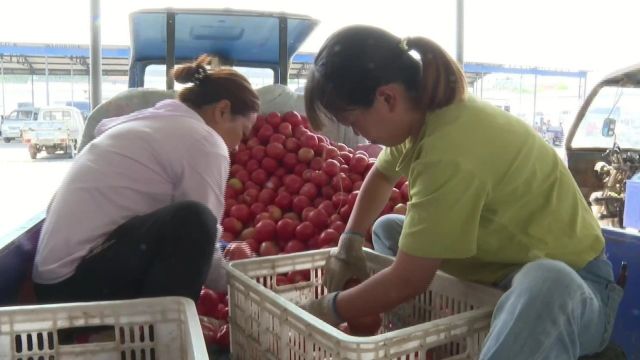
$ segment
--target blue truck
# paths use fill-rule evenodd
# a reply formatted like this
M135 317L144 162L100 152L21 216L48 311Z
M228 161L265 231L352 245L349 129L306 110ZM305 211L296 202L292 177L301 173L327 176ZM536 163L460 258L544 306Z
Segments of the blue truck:
M629 359L640 359L640 235L637 230L625 228L622 216L624 202L609 200L613 194L624 197L625 182L634 175L628 172L621 175L620 169L631 169L625 161L636 158L640 150L640 136L634 136L636 129L640 129L640 117L634 117L633 95L640 91L640 64L610 75L600 82L587 97L566 135L565 146L567 164L587 201L600 201L600 205L592 203L594 213L602 221L602 231L606 240L606 250L615 268L615 276L626 284L626 291L619 310L611 343L622 348ZM132 46L129 80L130 89L122 96L131 99L131 107L110 112L98 106L87 120L83 142L90 140L94 128L101 119L152 106L154 102L170 96L173 85L171 78L167 77L167 90L134 89L144 86L145 70L151 65L163 64L168 70L181 61L189 61L203 53L216 54L233 66L272 69L274 83L287 84L290 59L317 24L317 20L304 16L286 14L229 10L190 10L161 9L137 11L130 16ZM33 303L34 299L31 289L31 269L39 235L45 216L44 211L0 239L0 306L6 306ZM600 113L604 103L614 110L604 116L594 116L596 108ZM144 92L143 100L136 102L136 95ZM613 358L595 355L592 359ZM629 107L628 113L623 110L627 103ZM621 220L616 222L607 221L613 218ZM629 198L628 203L639 200Z

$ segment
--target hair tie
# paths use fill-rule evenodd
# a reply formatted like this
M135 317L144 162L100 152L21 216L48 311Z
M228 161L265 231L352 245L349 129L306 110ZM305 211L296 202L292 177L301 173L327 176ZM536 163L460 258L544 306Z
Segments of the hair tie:
M400 49L406 52L410 51L409 50L408 43L409 38L405 38L401 40L399 44Z
M199 64L197 65L196 66L196 72L193 77L193 82L195 85L199 85L201 81L205 78L208 73L207 69L203 65Z

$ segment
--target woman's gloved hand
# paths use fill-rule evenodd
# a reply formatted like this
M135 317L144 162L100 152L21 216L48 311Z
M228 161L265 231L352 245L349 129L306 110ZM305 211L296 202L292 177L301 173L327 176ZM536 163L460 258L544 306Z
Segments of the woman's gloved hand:
M337 312L335 306L335 302L339 293L340 292L333 292L316 299L311 300L301 306L301 308L332 326L337 326L344 322L344 321Z
M364 282L369 276L366 261L362 248L364 243L364 237L360 234L345 232L340 238L337 248L332 250L325 263L324 270L323 284L330 292L342 291L347 281L354 278Z

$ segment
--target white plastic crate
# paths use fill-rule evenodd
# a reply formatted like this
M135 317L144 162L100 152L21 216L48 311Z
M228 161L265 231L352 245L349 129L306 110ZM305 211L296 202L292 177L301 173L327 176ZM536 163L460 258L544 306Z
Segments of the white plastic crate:
M119 301L11 307L0 308L0 359L23 360L172 360L178 359L191 360L208 359L207 351L194 304L191 300L179 297L164 297Z
M296 305L325 294L327 289L321 285L323 273L322 268L330 249L237 261L226 266L230 276L229 292L232 359L294 359L299 360L322 359L420 359L425 360L448 359L474 359L478 357L484 339L489 329L492 312L502 292L496 289L461 281L438 271L428 291L383 315L383 325L379 334L369 337L357 337L348 335L316 318ZM276 275L298 270L311 270L311 281L276 287ZM375 273L390 265L394 259L365 249L365 253L370 272Z

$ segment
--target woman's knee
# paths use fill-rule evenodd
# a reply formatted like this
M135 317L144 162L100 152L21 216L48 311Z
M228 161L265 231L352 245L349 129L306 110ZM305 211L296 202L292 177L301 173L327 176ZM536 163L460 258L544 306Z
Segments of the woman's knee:
M172 225L185 229L189 229L189 233L193 235L196 239L195 240L201 239L203 242L210 243L214 241L217 237L217 220L209 208L200 202L187 200L178 202L171 205L173 214L174 224Z
M381 238L399 238L401 233L405 217L403 215L393 214L389 214L381 217L376 220L372 228L372 232L374 236Z
M190 200L183 200L170 205L172 206L175 218L185 222L199 222L209 224L215 224L217 220L209 208L202 203Z
M532 294L539 298L551 299L587 291L587 286L574 269L563 262L557 260L547 259L543 259L528 263L514 276L512 287L519 288Z

